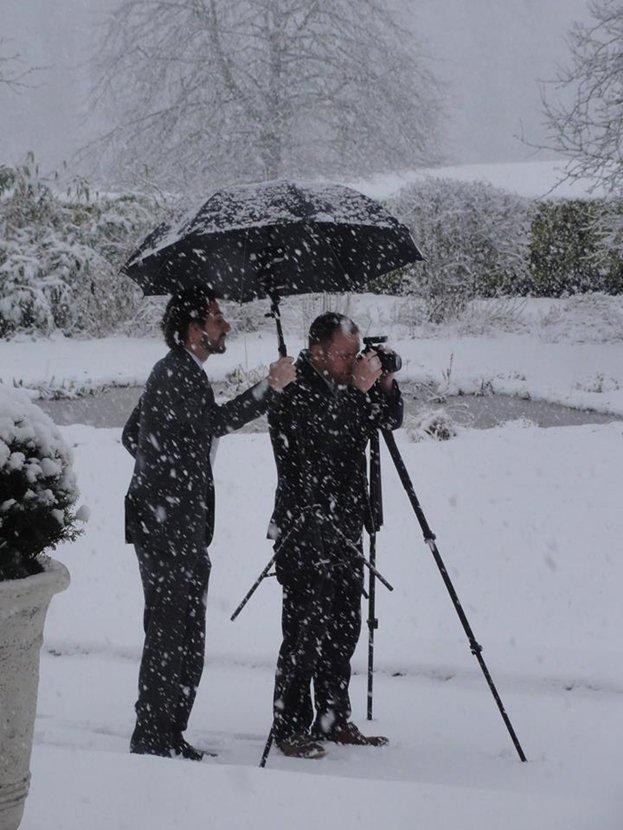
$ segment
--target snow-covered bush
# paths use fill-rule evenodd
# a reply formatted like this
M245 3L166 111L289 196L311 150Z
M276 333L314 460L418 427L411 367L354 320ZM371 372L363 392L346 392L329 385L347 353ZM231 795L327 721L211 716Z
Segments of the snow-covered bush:
M417 442L431 438L438 441L450 440L458 434L457 427L450 412L444 407L425 408L416 415L408 415L405 420L404 427L407 435L412 441Z
M53 421L22 392L0 384L0 580L24 577L42 570L36 557L47 549L53 548L62 541L73 539L80 533L75 523L86 520L86 508L74 509L79 494L72 468L72 452L66 445Z
M386 203L387 208L409 227L416 242L424 254L425 260L405 269L393 278L393 290L420 295L426 301L429 319L437 322L457 316L472 298L520 294L524 292L528 269L531 209L529 201L484 183L437 178L425 178L403 188Z
M604 343L623 342L623 296L614 297L601 293L586 293L559 300L548 309L538 320L540 338L547 342Z
M93 194L84 179L75 181L63 197L39 177L34 158L30 155L24 164L16 168L0 167L0 338L21 331L47 333L58 329L69 335L106 334L134 313L142 293L129 279L119 273L120 266L140 239L159 219L159 207L155 201L145 196L130 195L116 196Z

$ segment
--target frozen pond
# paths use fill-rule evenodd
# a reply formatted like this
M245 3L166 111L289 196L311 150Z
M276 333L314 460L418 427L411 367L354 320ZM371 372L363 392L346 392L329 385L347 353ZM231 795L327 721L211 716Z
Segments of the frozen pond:
M623 419L619 416L574 409L561 405L502 395L447 397L443 403L436 404L425 401L417 387L404 383L402 387L407 412L416 414L424 408L444 407L457 423L479 429L487 429L509 420L524 418L542 427L603 423ZM111 388L94 395L71 399L40 401L36 402L60 425L79 423L100 427L123 427L142 391L142 387ZM244 431L262 431L266 429L265 417L245 427ZM217 397L223 385L214 384Z

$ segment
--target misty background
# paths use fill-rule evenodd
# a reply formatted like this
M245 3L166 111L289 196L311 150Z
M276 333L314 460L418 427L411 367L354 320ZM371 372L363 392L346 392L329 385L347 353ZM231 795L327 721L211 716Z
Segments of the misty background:
M589 19L585 0L440 0L395 0L402 14L406 17L429 56L429 67L445 85L445 121L442 125L439 150L448 163L464 164L550 158L555 154L533 149L520 141L521 134L533 145L547 142L538 83L553 79L558 65L568 58L566 35L573 22ZM98 49L106 16L117 6L117 0L0 0L0 30L5 53L19 54L24 66L36 66L40 69L25 80L28 85L18 89L0 88L0 163L14 164L32 149L45 171L69 162L80 147L107 128L109 113L100 110L89 114L89 101L94 78L89 59Z

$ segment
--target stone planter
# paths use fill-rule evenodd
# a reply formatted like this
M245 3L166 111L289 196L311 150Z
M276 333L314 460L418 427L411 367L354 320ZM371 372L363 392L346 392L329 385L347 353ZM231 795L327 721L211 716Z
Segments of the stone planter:
M70 583L69 573L63 565L51 559L46 559L43 573L16 580L0 581L0 830L17 830L21 820L30 780L30 762L39 678L39 658L43 637L43 629L48 606L53 595L65 589Z

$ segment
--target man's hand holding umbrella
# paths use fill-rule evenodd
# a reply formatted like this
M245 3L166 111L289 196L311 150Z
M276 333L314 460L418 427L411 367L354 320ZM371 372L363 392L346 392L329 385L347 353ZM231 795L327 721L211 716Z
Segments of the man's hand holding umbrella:
M285 356L270 364L268 378L267 378L269 386L274 390L279 392L283 390L288 384L296 379L296 370L294 364L294 358L289 356Z

